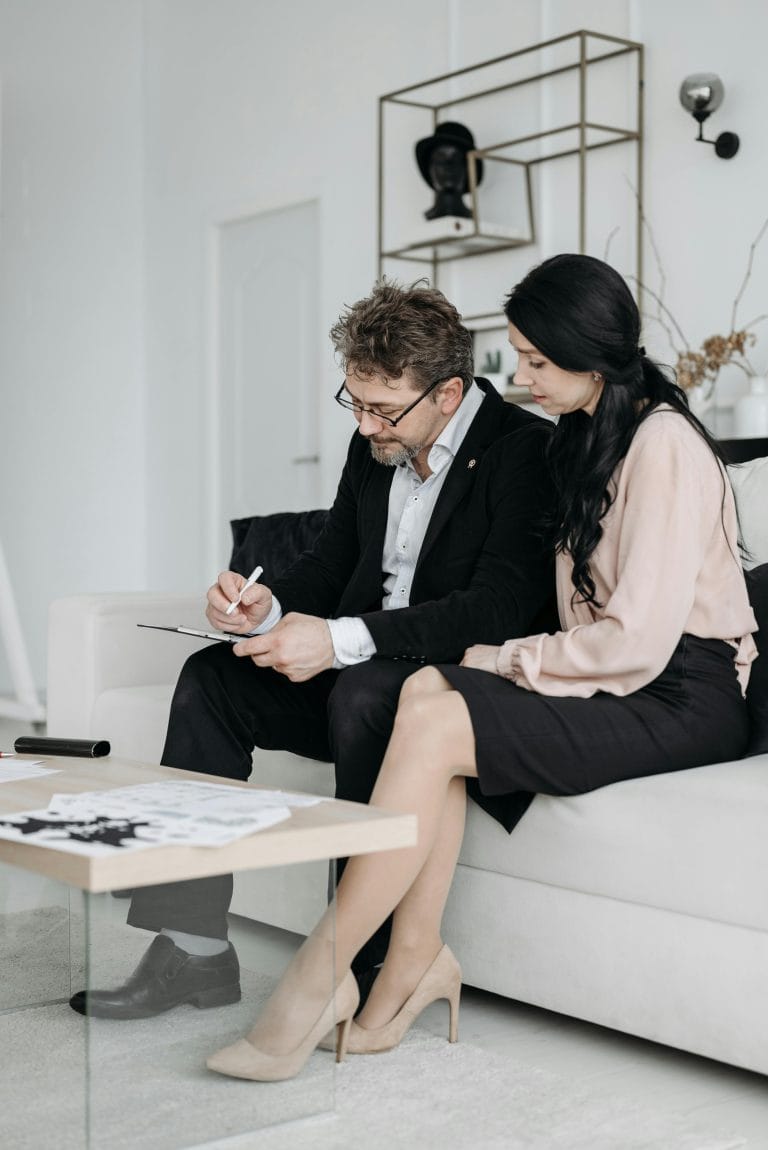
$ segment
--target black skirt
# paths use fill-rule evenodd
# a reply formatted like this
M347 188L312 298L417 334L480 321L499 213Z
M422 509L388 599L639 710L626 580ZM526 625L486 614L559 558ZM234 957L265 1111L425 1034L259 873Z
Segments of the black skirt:
M475 735L478 778L468 780L468 794L510 832L527 809L536 793L555 795L579 794L622 780L690 768L743 757L748 745L747 707L737 679L733 648L722 640L702 639L685 633L663 673L643 689L621 698L601 691L591 698L549 697L517 687L510 681L481 670L441 664L438 669L467 702Z

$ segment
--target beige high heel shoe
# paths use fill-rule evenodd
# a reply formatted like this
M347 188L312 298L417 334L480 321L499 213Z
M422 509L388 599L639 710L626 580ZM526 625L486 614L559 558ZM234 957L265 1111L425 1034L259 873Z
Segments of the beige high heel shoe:
M335 993L306 1036L293 1050L283 1055L275 1055L259 1050L246 1038L220 1050L207 1059L207 1068L225 1075L257 1081L280 1081L295 1077L303 1067L323 1036L327 1034L336 1021L336 1062L344 1061L352 1019L359 1003L359 992L353 973L349 970L336 989Z
M457 960L447 945L443 945L438 954L398 1013L391 1021L379 1028L366 1028L353 1021L350 1028L347 1051L352 1054L361 1054L385 1052L394 1048L399 1044L419 1014L434 1001L444 998L448 999L450 1010L448 1042L455 1043L458 1039L458 1017L461 986L461 969Z

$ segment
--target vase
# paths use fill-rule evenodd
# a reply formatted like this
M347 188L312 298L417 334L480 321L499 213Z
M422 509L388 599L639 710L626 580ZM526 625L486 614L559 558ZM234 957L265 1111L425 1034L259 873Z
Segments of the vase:
M768 436L768 379L762 376L751 376L749 392L738 399L734 406L734 437L739 438L756 438Z

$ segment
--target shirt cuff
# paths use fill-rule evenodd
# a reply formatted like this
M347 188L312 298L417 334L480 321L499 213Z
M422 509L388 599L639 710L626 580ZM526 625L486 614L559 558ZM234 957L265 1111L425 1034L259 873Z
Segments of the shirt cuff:
M509 640L500 647L497 657L496 666L497 673L516 684L521 674L520 655L520 643L514 640Z
M271 630L282 618L282 609L279 600L273 594L272 601L272 605L269 613L259 626L248 632L243 638L264 634Z
M376 645L366 625L362 619L354 617L342 617L344 618L326 620L330 631L334 650L334 657L333 669L341 669L370 659L376 652Z

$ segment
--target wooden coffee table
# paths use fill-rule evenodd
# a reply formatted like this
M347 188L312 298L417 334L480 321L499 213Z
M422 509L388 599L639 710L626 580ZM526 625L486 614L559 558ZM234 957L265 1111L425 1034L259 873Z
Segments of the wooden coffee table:
M250 973L243 969L243 1004L204 1011L185 1005L156 1019L125 1022L81 1018L58 998L44 1008L51 1011L51 1027L72 1040L73 1032L82 1033L82 1105L78 1128L68 1134L57 1118L57 1148L119 1148L122 1144L122 1114L135 1114L123 1144L133 1150L160 1150L208 1144L216 1139L247 1133L271 1124L333 1109L334 1060L332 1055L318 1051L295 1083L265 1084L236 1082L205 1071L204 1055L248 1030L264 980L255 960ZM151 937L116 923L124 905L103 892L121 889L407 847L417 842L416 816L389 813L356 803L326 799L313 806L294 809L289 820L221 847L166 846L92 858L0 839L0 861L6 888L30 872L83 892L84 909L71 917L72 954L83 953L87 987L104 985L105 960L110 967L110 986L122 982ZM43 764L60 772L49 776L0 784L0 815L46 807L53 794L105 790L140 783L189 780L251 789L251 784L110 757L101 759L46 758ZM46 1097L45 1066L34 1068L40 1096ZM155 1121L150 1113L155 1082L161 1113ZM184 1048L186 1063L180 1065L176 1048ZM169 1104L176 1117L171 1129L168 1123ZM23 1060L23 1049L10 1056Z
M366 805L327 798L314 806L294 810L289 820L219 848L178 846L162 847L99 858L90 858L52 849L0 840L0 861L56 879L92 893L219 874L228 872L370 853L416 844L416 816L386 813ZM253 784L109 757L100 759L46 758L44 764L60 773L38 778L0 784L0 814L46 807L53 794L105 790L134 784L183 780L212 783L253 790ZM12 761L34 760L36 756L20 756Z

